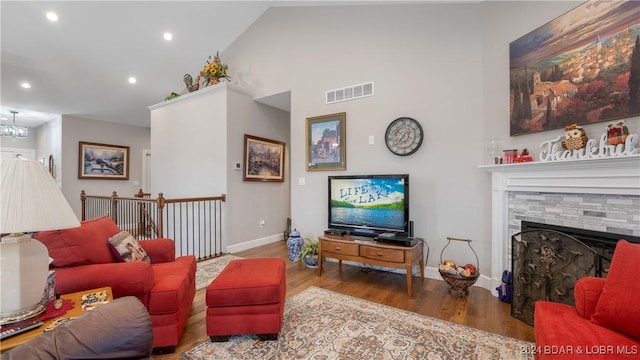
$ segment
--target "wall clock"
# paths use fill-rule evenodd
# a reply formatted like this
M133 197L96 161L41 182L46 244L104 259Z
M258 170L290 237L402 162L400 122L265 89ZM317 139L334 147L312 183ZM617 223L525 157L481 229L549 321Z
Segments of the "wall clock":
M401 156L406 156L415 153L420 147L423 141L424 135L423 130L419 122L413 118L405 117L400 117L389 124L385 134L385 141L388 148L394 154Z

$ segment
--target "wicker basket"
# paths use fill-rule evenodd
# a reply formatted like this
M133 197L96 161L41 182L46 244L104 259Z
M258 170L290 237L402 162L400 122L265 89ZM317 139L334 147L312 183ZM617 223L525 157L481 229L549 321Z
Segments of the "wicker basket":
M440 259L440 264L444 263L443 262L442 256L445 250L451 243L451 241L462 241L466 242L471 250L475 256L476 260L476 273L470 276L464 276L460 274L453 274L443 271L439 269L439 272L444 281L449 285L449 294L453 290L461 294L468 295L469 293L469 288L476 282L480 275L478 258L476 253L470 245L471 241L470 239L462 239L449 237L446 239L450 242L445 246L441 252Z

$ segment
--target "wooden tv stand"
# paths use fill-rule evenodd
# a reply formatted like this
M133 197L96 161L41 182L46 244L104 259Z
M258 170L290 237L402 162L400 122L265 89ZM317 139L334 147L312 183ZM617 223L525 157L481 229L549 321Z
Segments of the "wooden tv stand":
M419 241L414 245L410 247L388 243L378 242L371 238L356 236L323 235L319 237L318 262L318 276L321 276L323 259L325 257L338 259L340 268L343 260L363 263L385 267L394 268L405 269L407 273L407 288L409 296L412 297L412 270L414 265L419 265L421 280L424 280L424 268L423 241Z

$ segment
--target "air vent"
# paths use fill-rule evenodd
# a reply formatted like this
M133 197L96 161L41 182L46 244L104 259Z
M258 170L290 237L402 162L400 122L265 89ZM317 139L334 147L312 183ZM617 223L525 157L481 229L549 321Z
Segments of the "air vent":
M330 90L326 92L326 104L328 104L345 101L352 100L364 97L373 96L374 94L374 84L375 83L371 82L355 85L354 85L343 88L338 89Z

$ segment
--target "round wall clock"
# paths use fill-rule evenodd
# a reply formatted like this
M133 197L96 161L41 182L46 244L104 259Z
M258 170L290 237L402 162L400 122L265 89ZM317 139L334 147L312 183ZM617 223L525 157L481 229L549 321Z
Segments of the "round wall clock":
M400 117L389 124L385 134L385 141L388 148L394 154L401 156L406 156L415 153L420 147L423 141L424 135L423 130L419 122L413 118L405 117Z

